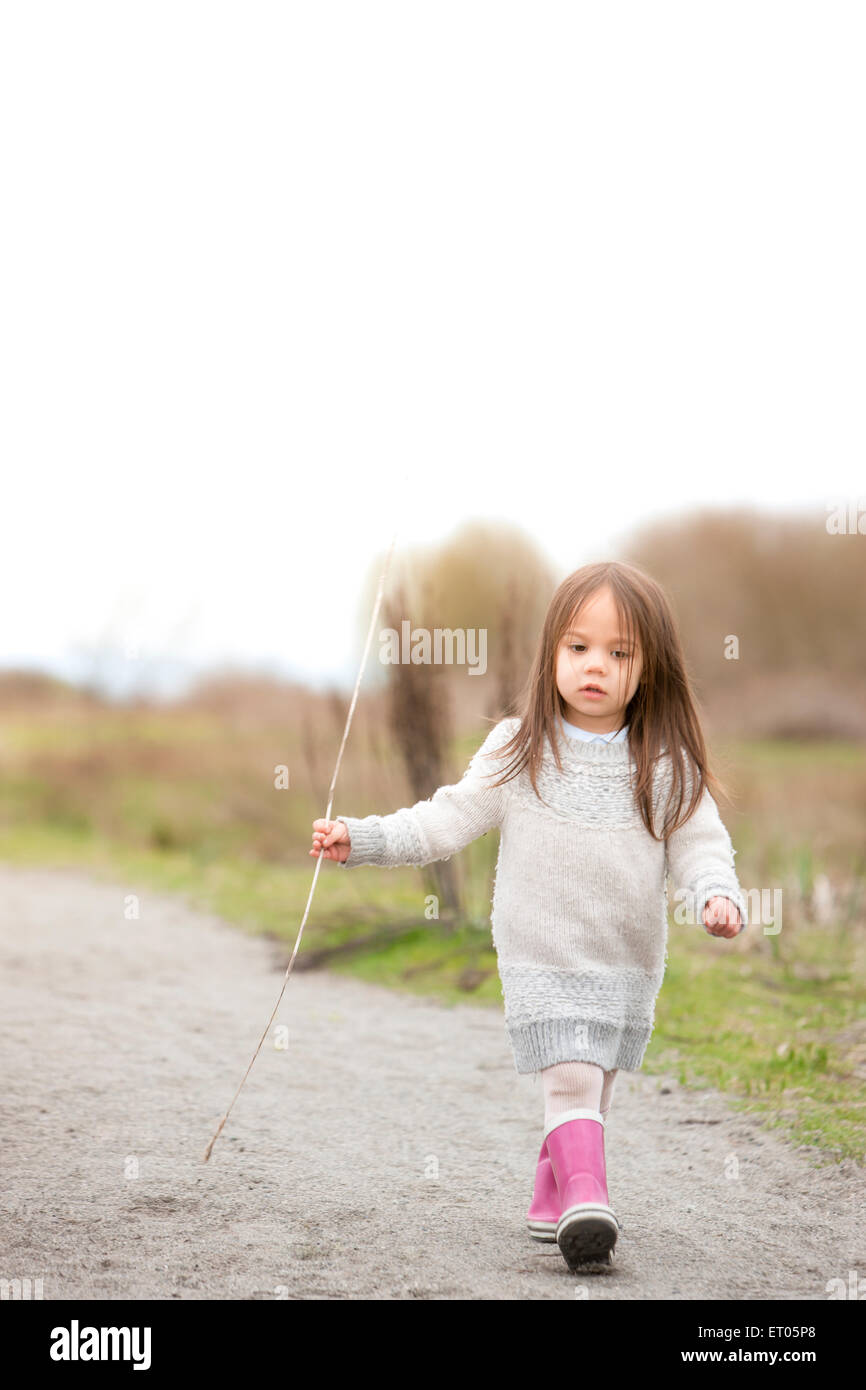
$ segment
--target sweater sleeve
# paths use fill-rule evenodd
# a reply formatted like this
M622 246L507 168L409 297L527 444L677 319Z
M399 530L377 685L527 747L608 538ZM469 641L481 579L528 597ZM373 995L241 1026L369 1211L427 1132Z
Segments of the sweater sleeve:
M499 758L485 756L494 752L509 740L517 728L517 720L505 719L493 728L473 757L459 783L441 787L429 798L385 816L372 815L362 818L333 815L347 826L351 843L349 856L339 867L347 868L368 864L389 867L405 865L420 866L448 857L502 822L507 787L490 785L505 765Z
M703 926L703 912L710 897L721 896L730 899L737 907L743 927L748 923L746 901L739 884L734 865L735 850L710 790L706 788L695 812L685 824L668 837L666 844L666 869L669 887L669 903L673 909L682 903L689 911L688 921Z

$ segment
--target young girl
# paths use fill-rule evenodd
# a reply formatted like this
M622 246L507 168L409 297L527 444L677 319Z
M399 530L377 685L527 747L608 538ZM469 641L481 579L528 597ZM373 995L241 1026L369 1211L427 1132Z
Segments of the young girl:
M390 815L313 821L313 855L334 859L343 867L421 865L448 857L493 827L501 831L491 923L505 1005L505 1023L518 1073L542 1073L545 1101L544 1130L527 1224L532 1237L557 1243L570 1269L592 1258L611 1261L620 1226L608 1202L603 1132L617 1072L639 1070L650 1038L666 961L668 886L674 887L679 919L701 924L712 936L735 937L746 924L746 907L734 867L734 850L709 787L722 788L710 770L674 617L660 585L633 565L613 562L584 565L561 583L551 601L518 717L501 719L490 732L459 782Z

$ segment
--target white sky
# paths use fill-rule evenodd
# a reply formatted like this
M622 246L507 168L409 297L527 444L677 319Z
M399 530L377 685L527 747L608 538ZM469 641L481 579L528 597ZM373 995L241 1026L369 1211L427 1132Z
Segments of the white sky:
M636 524L708 504L823 510L835 497L866 498L864 431L866 15L861 4L741 3L412 3L253 3L29 3L0 10L0 179L0 322L2 515L0 664L81 675L93 646L139 642L137 661L103 654L104 677L120 688L148 674L167 688L187 671L224 660L316 679L354 680L368 614L358 608L361 583L399 524L399 546L445 539L468 517L519 523L563 573L605 553Z

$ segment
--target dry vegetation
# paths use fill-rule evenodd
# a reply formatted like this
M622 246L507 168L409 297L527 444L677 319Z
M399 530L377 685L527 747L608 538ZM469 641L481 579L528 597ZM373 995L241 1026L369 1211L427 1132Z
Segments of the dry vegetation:
M744 510L725 513L712 511L643 529L633 536L620 558L644 567L664 586L674 603L693 678L706 711L708 728L740 737L866 739L866 536L828 534L824 515L789 518ZM740 642L738 659L726 660L725 645L732 634Z

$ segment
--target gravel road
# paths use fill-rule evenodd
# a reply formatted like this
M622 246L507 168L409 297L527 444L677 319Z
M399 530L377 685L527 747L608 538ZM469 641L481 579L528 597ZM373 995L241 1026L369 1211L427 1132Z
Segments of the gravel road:
M866 1185L863 1167L848 1159L840 1166L793 1147L715 1092L694 1092L643 1073L620 1073L606 1136L610 1198L623 1226L613 1267L571 1274L556 1247L533 1243L524 1229L543 1119L540 1080L515 1074L500 1012L397 994L325 972L292 973L274 1027L285 1025L288 1046L269 1036L207 1164L203 1153L240 1080L278 994L290 951L282 943L251 936L170 896L140 892L138 920L125 917L128 887L65 871L0 867L0 1034L3 1066L0 1279L42 1279L43 1298L156 1299L828 1299L828 1280L866 1277Z

